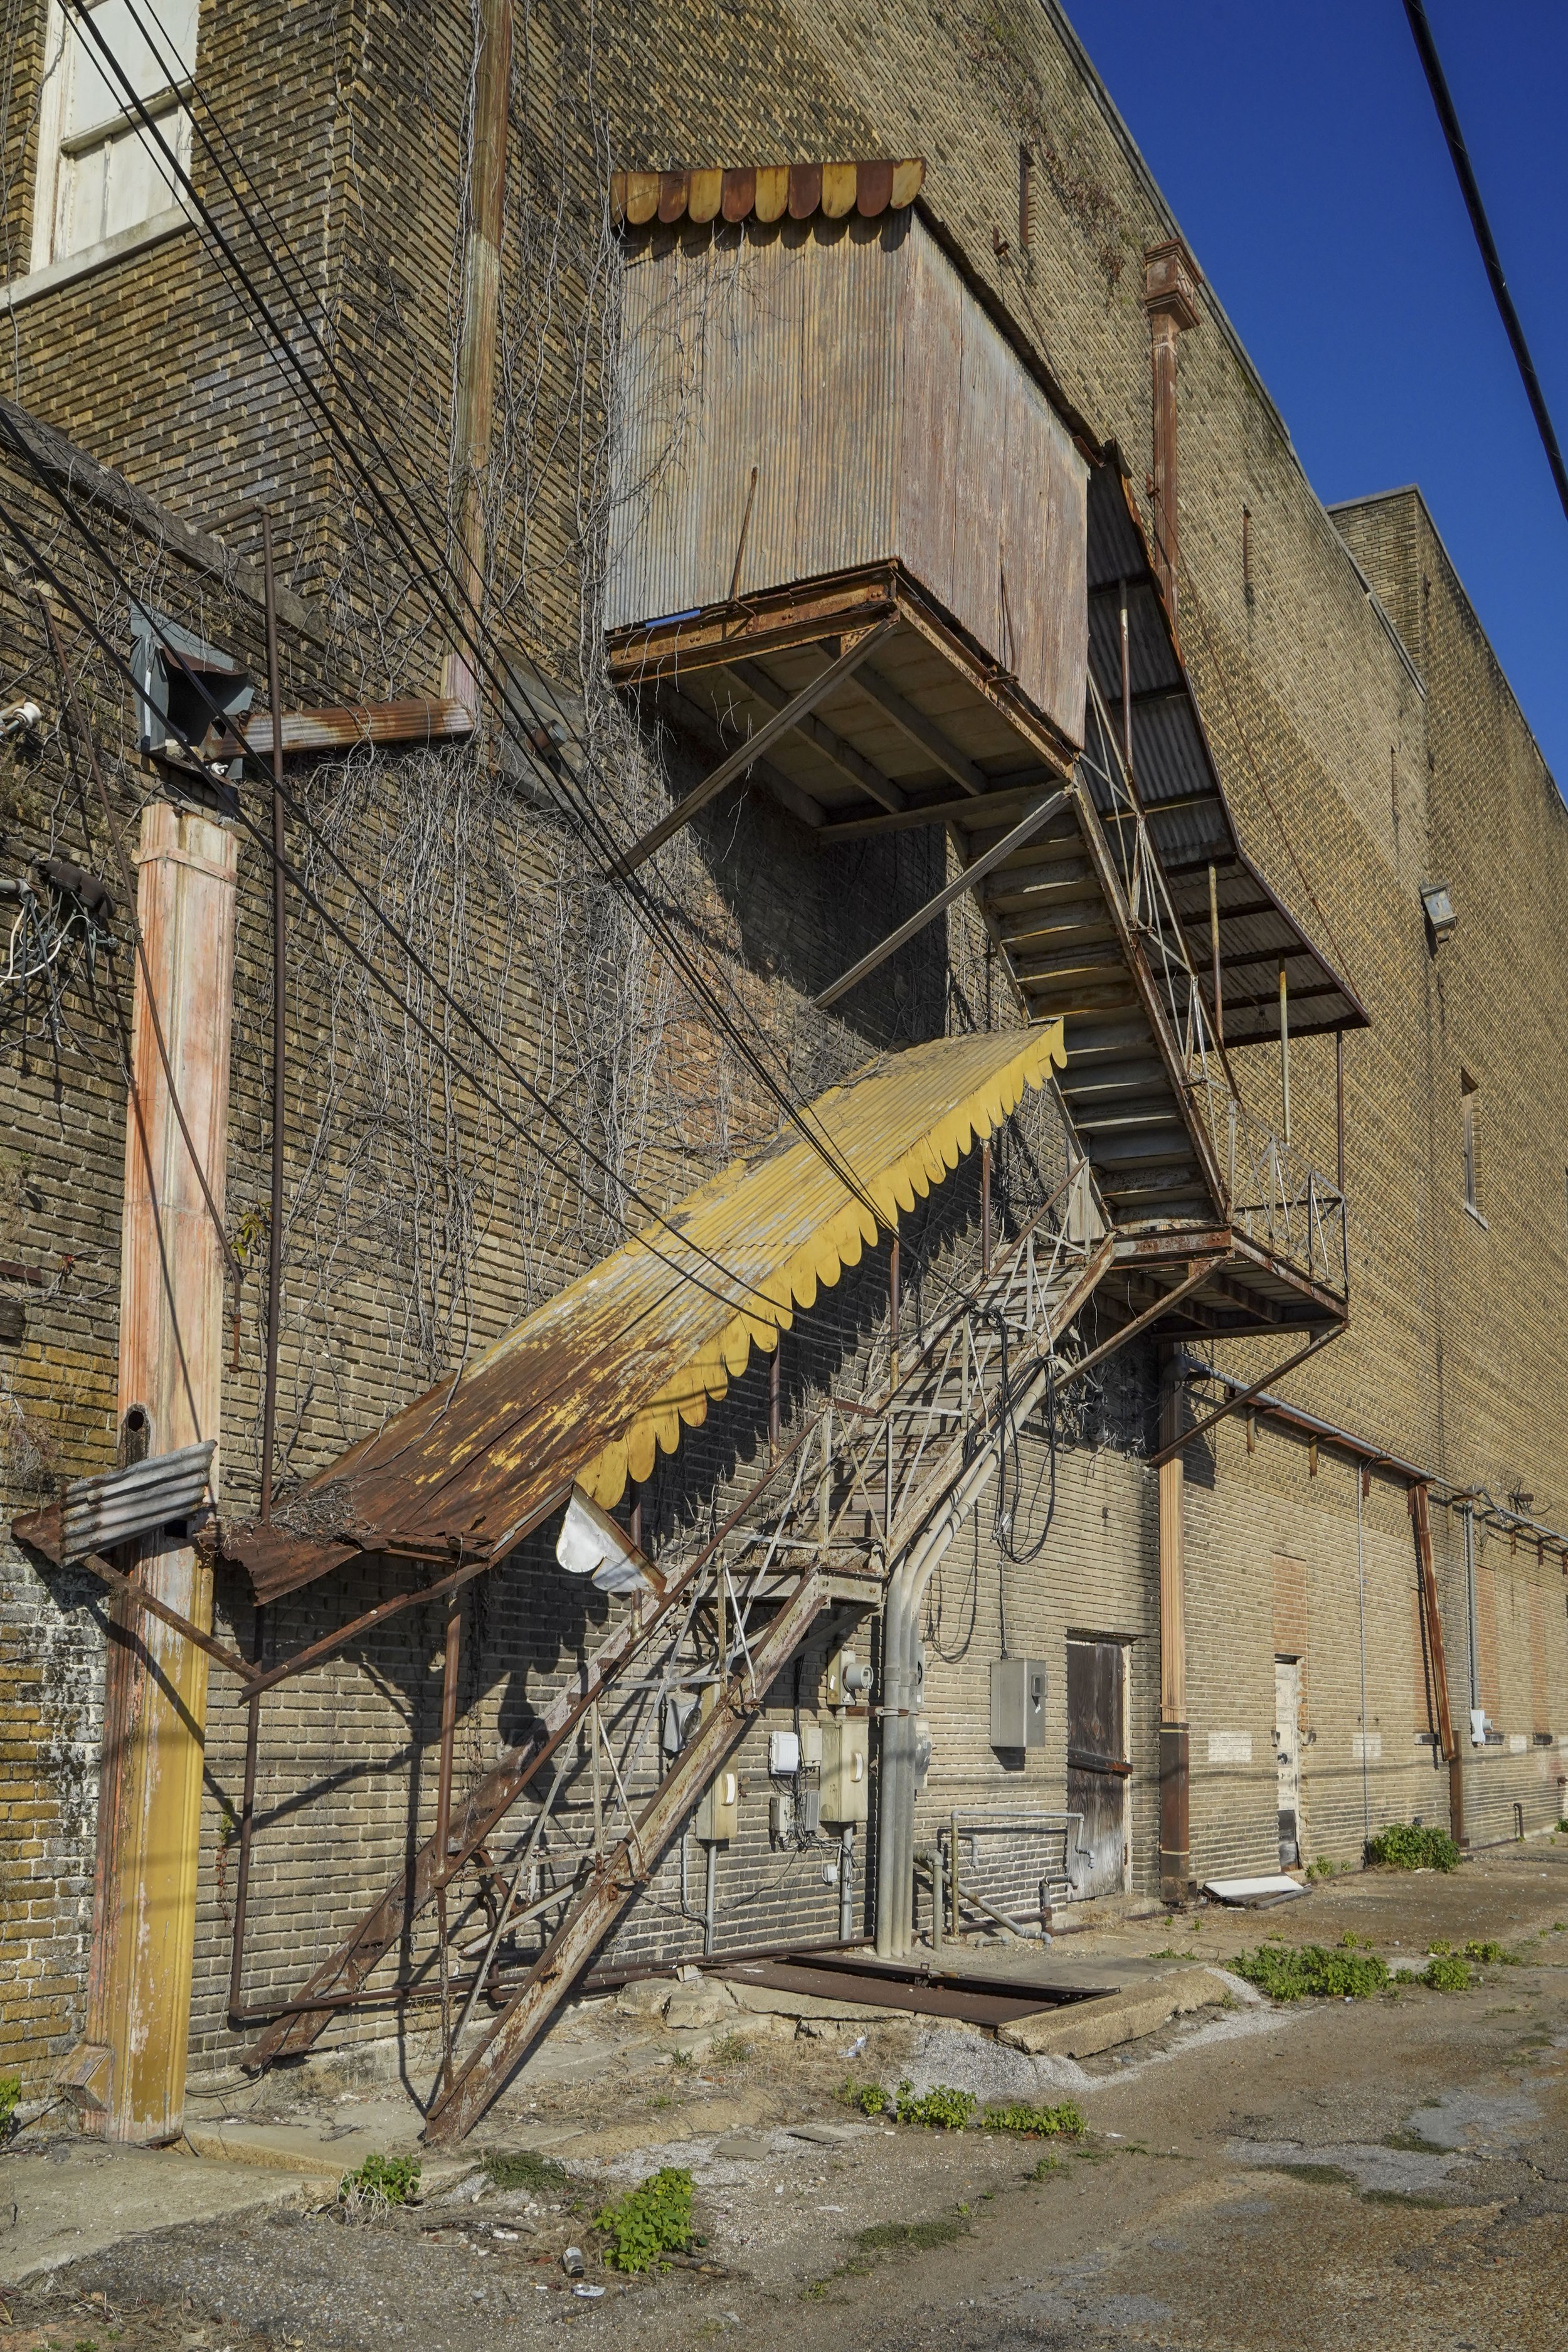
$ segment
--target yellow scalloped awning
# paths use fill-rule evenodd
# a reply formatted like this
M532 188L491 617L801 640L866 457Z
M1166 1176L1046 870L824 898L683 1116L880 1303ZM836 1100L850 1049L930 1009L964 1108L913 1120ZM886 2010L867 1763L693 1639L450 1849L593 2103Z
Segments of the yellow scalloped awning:
M261 1599L295 1588L362 1550L505 1552L574 1482L609 1508L704 1416L758 1349L770 1353L795 1318L984 1139L1064 1060L1060 1020L1026 1030L942 1039L880 1058L813 1104L803 1121L828 1147L825 1154L794 1126L710 1179L671 1213L668 1225L652 1225L500 1339L455 1382L445 1381L291 1497L270 1527L232 1536L225 1549L247 1564Z

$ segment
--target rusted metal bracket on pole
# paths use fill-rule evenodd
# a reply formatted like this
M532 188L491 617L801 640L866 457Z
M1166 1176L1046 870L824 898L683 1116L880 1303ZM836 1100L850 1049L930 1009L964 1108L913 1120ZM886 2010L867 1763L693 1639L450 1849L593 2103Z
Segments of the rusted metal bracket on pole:
M79 1562L131 1608L152 1615L174 1629L231 1674L248 1683L252 1670L237 1654L213 1639L184 1615L146 1591L96 1553L85 1556Z
M429 2113L423 2137L436 2146L461 2139L498 2096L630 1900L654 1874L663 1852L717 1770L745 1733L748 1713L760 1706L772 1682L826 1603L814 1570L780 1610L742 1668L729 1677L704 1722L625 1837L610 1853L491 2030Z
M1215 1410L1149 1459L1149 1467L1157 1468L1223 1420L1249 1405L1258 1396L1342 1334L1346 1326L1337 1323L1316 1335L1307 1346Z

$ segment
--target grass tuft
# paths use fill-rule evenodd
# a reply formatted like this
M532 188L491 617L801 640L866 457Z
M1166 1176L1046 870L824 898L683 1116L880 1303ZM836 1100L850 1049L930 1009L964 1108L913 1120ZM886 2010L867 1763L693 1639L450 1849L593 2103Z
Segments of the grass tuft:
M564 2168L558 2161L531 2149L513 2152L492 2152L484 2158L484 2169L495 2189L504 2191L529 2190L544 2193L562 2190L568 2178Z
M417 2191L421 2172L420 2158L412 2156L390 2157L373 2153L355 2169L342 2176L338 2197L345 2205L371 2210L405 2205Z
M852 2242L861 2251L921 2250L952 2243L968 2234L970 2225L965 2216L955 2212L918 2222L885 2221L868 2226L857 2232Z

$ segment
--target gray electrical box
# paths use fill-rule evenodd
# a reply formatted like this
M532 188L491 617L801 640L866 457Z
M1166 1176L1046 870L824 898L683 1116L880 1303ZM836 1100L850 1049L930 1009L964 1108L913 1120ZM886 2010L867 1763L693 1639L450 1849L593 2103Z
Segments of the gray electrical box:
M1047 1667L1043 1662L1020 1658L1005 1658L993 1662L990 1670L990 1743L994 1748L1024 1749L1044 1747L1046 1735Z

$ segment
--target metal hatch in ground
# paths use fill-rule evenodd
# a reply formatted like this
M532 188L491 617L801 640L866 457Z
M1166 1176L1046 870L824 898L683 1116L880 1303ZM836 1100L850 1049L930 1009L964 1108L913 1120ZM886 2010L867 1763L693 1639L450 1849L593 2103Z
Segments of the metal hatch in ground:
M768 1990L886 2008L995 2027L1055 2008L1105 1997L1120 1989L1115 1986L1066 1986L1002 1976L970 1974L888 1961L860 1951L817 1951L709 1967L704 1972Z
M1068 1746L1068 1809L1083 1816L1079 1852L1089 1858L1079 1862L1074 1885L1075 1900L1121 1892L1125 1883L1126 1844L1126 1783L1131 1769L1124 1756L1124 1646L1116 1641L1068 1640L1067 1646Z

